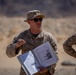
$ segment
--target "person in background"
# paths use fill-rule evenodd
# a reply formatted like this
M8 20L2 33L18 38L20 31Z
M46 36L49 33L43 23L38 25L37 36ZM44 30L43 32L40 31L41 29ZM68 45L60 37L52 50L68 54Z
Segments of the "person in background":
M75 58L76 58L76 51L73 47L73 45L76 45L76 34L73 34L73 35L67 38L67 39L63 44L63 48L66 53Z
M22 31L19 35L14 38L12 43L7 46L6 51L7 56L11 58L11 57L15 57L19 52L21 49L22 53L22 54L28 51L32 50L38 46L48 41L49 41L53 48L54 48L56 55L57 53L57 45L56 38L54 38L52 34L42 29L42 22L45 17L45 15L44 15L38 10L30 10L32 11L28 11L26 14L26 19L23 21L26 22L29 24L29 27L30 25L29 29ZM54 74L55 70L56 64L54 64L52 65L48 67L47 67L51 74L52 75ZM26 73L24 71L22 67L21 66L20 75L26 75Z

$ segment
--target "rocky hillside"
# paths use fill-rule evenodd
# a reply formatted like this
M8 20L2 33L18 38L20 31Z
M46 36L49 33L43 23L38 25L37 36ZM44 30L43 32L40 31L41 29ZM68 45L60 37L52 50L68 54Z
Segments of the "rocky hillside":
M64 38L64 36L69 36L75 33L76 31L76 18L75 17L71 17L69 18L62 18L56 19L58 18L54 19L56 18L47 18L43 20L43 28L51 33L56 36L62 38ZM6 38L15 36L17 33L17 35L22 31L26 29L28 29L29 25L26 23L24 21L25 18L21 17L15 17L17 18L13 17L14 18L6 17L0 17L0 36L1 34L0 39L1 41L4 37L5 35Z
M25 15L25 11L26 12L29 10L34 9L38 9L45 13L47 16L47 17L51 17L49 16L54 17L58 17L65 16L63 17L70 16L75 16L76 15L75 12L76 14L75 8L76 10L76 0L0 0L0 15L11 16L24 16Z

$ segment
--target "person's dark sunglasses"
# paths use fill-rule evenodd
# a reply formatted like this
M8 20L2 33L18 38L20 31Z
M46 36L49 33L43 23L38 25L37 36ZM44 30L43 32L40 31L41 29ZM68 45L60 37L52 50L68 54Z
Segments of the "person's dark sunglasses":
M38 21L42 22L43 18L34 18L34 20L33 18L34 22L38 22Z

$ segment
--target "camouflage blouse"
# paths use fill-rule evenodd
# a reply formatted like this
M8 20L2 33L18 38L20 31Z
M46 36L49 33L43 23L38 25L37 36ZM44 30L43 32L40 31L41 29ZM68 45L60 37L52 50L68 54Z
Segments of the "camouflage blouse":
M56 39L49 33L43 30L42 30L41 34L40 32L36 38L32 35L32 34L29 29L27 30L26 30L22 32L16 37L14 39L12 43L7 46L6 52L7 56L11 58L12 57L16 56L19 52L21 49L22 53L22 54L37 47L38 46L48 41L49 41L52 46L57 54L57 48ZM17 49L15 49L15 46L18 40L18 39L22 39L26 41L26 44L25 44L19 48ZM54 65L50 65L52 66L50 67L49 68L50 71L53 75L56 64L52 64ZM20 75L26 75L23 69L21 67Z

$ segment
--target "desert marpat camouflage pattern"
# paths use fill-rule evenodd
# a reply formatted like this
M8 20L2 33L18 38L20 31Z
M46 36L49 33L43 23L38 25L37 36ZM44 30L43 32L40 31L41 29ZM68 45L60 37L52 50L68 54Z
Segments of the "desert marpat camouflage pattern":
M19 52L22 48L22 54L37 47L38 46L48 41L49 41L52 46L54 49L57 55L57 48L56 39L49 33L43 30L42 31L36 38L32 35L29 29L27 30L26 30L21 33L15 38L14 38L13 42L9 45L7 46L6 53L8 56L9 57L11 58L12 57L16 56ZM24 39L26 42L26 44L25 44L16 50L15 47L15 45L18 40L19 39ZM56 64L52 64L54 65L51 65L51 67L47 67L50 71L52 75L53 75L53 72L54 74ZM20 75L26 75L23 69L22 70L22 66L21 68Z
M45 14L44 16L39 10L31 10L33 11L28 11L26 15L26 20L25 18L24 22L28 22L26 21L29 20L33 19L38 16L43 17L41 18L45 18Z
M72 56L76 58L76 52L74 48L71 46L76 45L76 34L75 34L71 36L64 42L63 47L65 52Z

